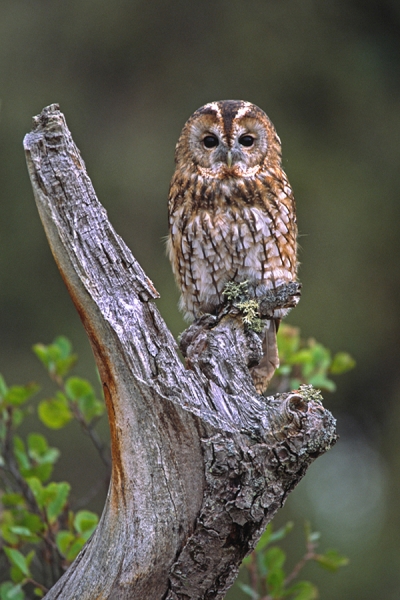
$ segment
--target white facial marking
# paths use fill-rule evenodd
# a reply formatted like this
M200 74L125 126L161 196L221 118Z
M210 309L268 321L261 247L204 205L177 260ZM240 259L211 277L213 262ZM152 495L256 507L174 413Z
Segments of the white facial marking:
M212 102L202 107L205 109L211 108L211 109L216 111L218 117L221 118L221 112L217 102Z
M238 111L235 117L235 121L236 120L246 115L246 114L252 106L252 104L248 102L244 102L243 105Z

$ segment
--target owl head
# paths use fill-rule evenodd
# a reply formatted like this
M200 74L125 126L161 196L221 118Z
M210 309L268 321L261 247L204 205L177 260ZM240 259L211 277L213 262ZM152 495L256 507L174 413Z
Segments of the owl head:
M176 147L176 164L181 165L186 165L193 170L193 165L204 176L221 178L232 177L249 177L268 166L280 166L281 160L281 147L280 140L273 125L265 113L255 105L248 102L235 100L225 100L207 104L196 111L185 124Z

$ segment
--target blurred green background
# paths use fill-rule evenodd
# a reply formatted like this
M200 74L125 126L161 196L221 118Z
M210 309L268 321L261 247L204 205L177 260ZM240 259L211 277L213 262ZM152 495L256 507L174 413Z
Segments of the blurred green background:
M322 548L335 547L350 558L350 565L335 575L320 573L310 565L305 575L319 584L322 600L398 600L400 596L400 513L398 508L400 461L399 285L400 161L400 1L394 0L178 0L169 3L160 0L0 0L0 369L9 384L38 380L46 393L45 375L30 349L34 342L50 343L58 333L70 337L81 359L78 373L96 382L92 353L78 317L52 259L33 200L22 148L23 135L31 129L31 117L50 103L58 102L83 156L98 195L114 224L160 292L159 308L175 335L185 327L176 307L178 298L162 239L167 235L166 200L173 168L174 147L184 122L197 107L212 100L232 98L252 101L265 110L274 123L283 142L283 162L297 199L303 300L287 321L301 327L304 337L315 337L333 351L348 350L357 359L357 369L338 380L338 392L325 395L325 403L337 417L340 440L334 449L316 462L276 519L279 524L292 517L297 525L288 542L289 564L301 550L302 524L307 518L322 534ZM50 441L63 449L55 478L71 480L75 499L86 495L105 472L89 442L71 425L61 432L46 432ZM101 511L105 489L89 505ZM244 596L237 590L229 593L230 600L241 600Z

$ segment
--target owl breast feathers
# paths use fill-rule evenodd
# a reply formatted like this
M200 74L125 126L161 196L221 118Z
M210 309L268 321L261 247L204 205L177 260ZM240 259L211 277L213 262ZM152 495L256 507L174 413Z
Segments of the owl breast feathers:
M168 251L176 281L181 291L180 306L189 320L195 319L205 313L214 313L223 302L223 291L227 281L248 282L257 289L270 289L295 280L297 273L297 232L294 197L289 183L281 165L281 144L274 127L265 112L249 102L229 100L210 103L197 110L185 124L176 147L176 168L171 183L169 197L169 228ZM281 319L288 310L276 310L272 319L267 321L263 337L263 357L259 365L251 369L256 388L260 393L265 390L279 362L276 341L276 331Z

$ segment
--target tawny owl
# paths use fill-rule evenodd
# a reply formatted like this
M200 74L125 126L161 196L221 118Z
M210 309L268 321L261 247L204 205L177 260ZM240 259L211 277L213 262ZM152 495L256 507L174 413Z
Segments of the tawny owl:
M169 228L168 251L175 277L181 292L180 306L188 319L197 318L203 314L215 312L224 300L223 291L227 281L248 282L256 289L270 289L297 279L297 231L294 199L291 188L281 165L281 143L273 125L263 110L248 102L229 100L209 103L197 110L185 124L176 147L176 169L171 182L169 198ZM257 390L261 393L266 387L279 363L276 340L276 334L280 319L289 311L280 309L274 312L272 320L267 320L263 337L263 357L259 365L250 369Z

